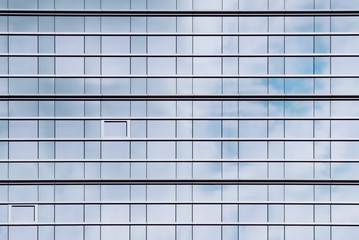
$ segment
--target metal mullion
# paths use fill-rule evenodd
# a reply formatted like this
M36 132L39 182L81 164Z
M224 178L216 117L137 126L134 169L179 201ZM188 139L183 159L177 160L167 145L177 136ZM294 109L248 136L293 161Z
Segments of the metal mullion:
M132 74L132 59L130 56L129 61L129 72L131 76ZM132 37L129 37L129 52L131 55L132 51ZM131 222L131 218L132 212L131 205L129 205L129 211L128 218L128 222ZM132 177L132 164L130 161L129 166L129 175L131 179ZM132 199L132 186L129 186L129 199ZM129 81L130 81L129 85L130 93L132 92L132 80L130 77ZM129 158L131 158L132 146L132 144L129 144ZM128 229L129 239L132 239L131 234L132 227L129 227ZM132 17L129 17L130 25L130 32L132 32ZM132 104L129 105L130 111L130 117L132 114ZM130 2L130 9L132 9L131 3L133 2L131 0ZM102 209L99 210L102 211ZM100 208L102 207L101 205Z
M0 74L0 78L359 78L359 75L340 75L320 74L316 75L311 74L293 75L286 74L254 75L180 75L182 76L174 75L82 75L76 74L78 75L68 75L46 74L40 74L36 75L32 74L23 75L9 74Z
M7 70L8 76L10 73L10 60L8 56L7 58ZM7 144L7 158L10 160L10 149L10 145L8 142ZM7 51L9 54L10 50L10 39L8 35L7 40ZM7 105L7 111L6 115L9 116L10 116L10 103L8 100ZM7 78L7 92L10 93L10 78ZM7 137L10 137L9 133L10 129L9 119L8 121L7 119ZM7 173L6 177L9 178L10 168L10 161L7 164ZM7 199L9 202L10 191L8 185L7 190ZM7 23L6 29L9 30L9 17L6 17ZM8 230L8 236L9 234L9 227ZM8 0L7 1L7 6L8 4Z
M175 222L172 223L168 222L156 223L140 222L136 223L130 222L115 222L111 223L95 222L86 222L80 223L76 222L60 223L24 223L18 222L20 223L2 223L1 226L314 226L325 226L332 227L330 226L351 227L357 227L357 223L309 223L299 222L295 223L281 222L256 222L258 223L252 222L227 222L207 223L203 223L185 222L181 223Z
M332 160L332 142L329 142L329 160ZM329 221L332 222L333 220L333 213L332 208L330 205L329 212ZM329 36L329 52L332 53L332 36ZM330 76L332 73L332 59L330 56L329 61L329 70ZM332 103L330 100L329 105L329 116L332 117ZM332 136L332 122L330 119L329 134L330 139ZM332 179L332 162L329 162L329 164L330 170L329 168L330 179ZM332 92L332 78L329 78L329 90L331 94ZM332 187L330 184L329 189L329 196L331 202L332 200ZM332 19L330 16L329 23L330 32L332 32ZM334 238L333 237L333 229L331 225L330 228L330 239ZM330 0L330 9L332 6L332 0Z
M238 160L236 159L178 159L167 160L159 159L149 159L151 160L143 159L123 159L119 160L115 159L83 159L85 160L77 159L36 159L32 160L32 159L28 160L22 159L10 159L12 160L6 159L8 160L0 160L1 163L9 163L7 162L20 163L55 162L65 163L66 162L84 162L88 163L90 162L94 163L101 162L113 162L111 163L120 162L147 162L151 163L162 162L179 162L183 163L190 162L238 162ZM284 163L282 162L299 163L354 163L358 163L359 159L346 159L342 160L338 159L339 160L323 159L241 159L240 162L245 163L250 162L252 163L257 162Z
M82 201L84 202L76 201L71 201L64 202L52 201L33 202L30 201L26 202L0 202L0 205L9 205L7 204L16 205L76 205L105 205L122 204L126 205L130 204L135 205L141 205L145 204L152 205L161 205L165 204L172 205L186 205L190 204L201 205L232 205L236 204L241 205L267 205L265 204L272 205L314 205L312 206L321 205L351 205L355 206L359 205L359 202L315 202L317 201L310 202L292 201L288 202L284 201L227 201L179 201L181 202L175 201L115 201Z
M82 214L83 222L86 222L86 214L85 216L86 210L86 206L84 203L82 210ZM89 59L84 56L83 57L83 71L85 75L86 73L86 60L88 60ZM84 78L83 81L83 93L86 94L86 78ZM84 158L86 157L86 145L84 141L83 145L83 149L82 150ZM86 164L84 161L83 166L83 177L86 178ZM83 135L85 139L86 133L86 125L84 120L83 123ZM87 238L86 233L86 227L84 226L82 226L82 235L86 238ZM83 52L85 55L86 45L85 36L84 38L83 36L83 46L84 44ZM84 202L86 198L86 189L84 186L83 196ZM84 19L83 27L86 32L86 17L83 17ZM86 104L84 104L83 109L84 114L86 111ZM85 1L83 1L83 7L85 10Z
M157 33L153 32L149 33L123 32L111 32L113 33L107 32L105 33L99 32L41 32L0 32L0 36L9 36L13 35L20 36L73 36L358 36L359 32L262 32L264 33L256 32L249 32L227 33L198 33L194 32L190 33L176 33L172 32L166 33Z
M171 58L175 57L178 58L182 57L186 58L191 57L201 58L216 57L220 58L227 57L236 57L253 58L262 57L266 58L271 57L311 57L315 58L324 57L359 57L359 53L286 53L274 53L252 54L198 54L134 54L130 53L126 54L90 54L84 53L72 54L50 53L0 53L0 57L56 57L76 57L80 58L91 57L126 57L167 57ZM224 75L222 70L222 74L214 76L220 76ZM181 75L175 75L179 78L181 78ZM317 75L313 73L309 75Z
M269 173L270 165L269 161L268 161L266 165L266 172L267 176L265 177L269 178L270 174ZM268 35L266 38L266 49L268 55L269 53L269 41L270 37ZM267 142L266 145L266 158L269 160L269 142ZM266 200L269 201L270 192L270 188L268 185L266 188L267 193L266 194ZM267 203L266 206L266 221L269 222L269 208ZM266 121L266 137L269 137L269 121ZM270 236L269 237L270 231L270 229L268 225L266 228L266 239L269 240ZM267 74L269 74L269 70L270 70L269 66L269 62L270 58L267 57L266 68ZM270 80L271 79L267 78L267 85L266 83L267 90L267 94L269 94ZM269 26L269 22L270 20L268 16L267 18L267 32L269 32L270 31ZM267 102L267 109L266 116L269 117L269 102ZM267 0L267 8L269 11L269 0ZM238 204L238 208L239 210L239 206Z
M59 101L113 101L115 100L132 101L192 101L190 102L199 101L334 101L350 101L359 100L359 95L284 95L214 95L131 95L61 95L53 95L43 95L39 96L29 95L0 95L0 100L13 101L21 101L27 100L40 101L55 101L55 103Z
M22 180L10 180L6 179L4 180L0 180L0 185L64 185L103 185L161 185L210 185L282 185L286 186L293 185L304 185L315 186L324 185L355 186L359 186L359 180L343 179L336 180L314 179L305 180L303 179L272 179L268 180L258 179L150 179L92 179L65 179L33 180L35 179L29 180L26 179Z
M242 120L246 121L253 120L261 120L265 121L272 120L285 120L289 121L296 120L327 120L336 121L343 120L354 121L358 121L359 117L353 117L349 118L341 117L128 117L130 118L124 117L76 117L72 118L66 117L0 117L0 120L72 120L70 121L77 120L135 120L178 120L176 121L183 120Z
M316 72L316 61L317 59L314 54L315 54L315 38L313 35L312 39L312 43L313 45L312 50L313 54L312 61L312 66L313 68L312 73L315 74ZM315 159L316 149L316 145L314 141L312 144L312 158ZM315 212L316 210L316 206L312 206L312 221L315 222L316 220L316 216ZM312 162L311 167L312 165L312 174L313 178L316 178L315 172L316 168L316 164ZM312 78L312 85L313 89L312 94L315 94L315 88L316 86L315 81L316 83L316 78ZM315 125L315 121L312 121L312 127L313 125L312 133L312 137L315 138L315 132L316 128ZM316 17L313 16L313 27L315 33L316 31ZM314 117L316 115L315 104L314 100L312 104L313 108L313 112L312 113ZM313 198L314 201L316 197L316 193L314 185L312 188ZM312 226L312 234L314 240L315 238L316 228ZM313 1L313 7L315 10L315 1Z
M199 141L201 142L206 141L215 141L219 142L230 141L240 141L240 142L244 141L257 142L278 141L283 142L281 141L292 142L292 141L299 142L324 142L322 141L329 142L358 142L359 138L121 138L115 139L107 138L109 139L99 138L0 138L0 141L17 142L21 141L22 142L49 142L47 141L62 142L66 141L75 142L80 141L84 142L89 141L87 142L98 141L106 142L119 141L123 142L152 141L160 142L167 141L173 141L175 142L190 141L194 142Z
M24 9L0 9L0 15L4 16L56 16L60 17L65 16L128 16L148 16L146 17L157 16L164 17L168 16L172 17L183 16L213 17L230 17L234 16L251 17L265 17L269 16L280 17L317 16L358 16L359 10L312 10L314 9L306 10L215 10L211 11L185 10L105 10L101 9L95 10L68 10L64 9L60 10L50 10L34 9L30 10Z

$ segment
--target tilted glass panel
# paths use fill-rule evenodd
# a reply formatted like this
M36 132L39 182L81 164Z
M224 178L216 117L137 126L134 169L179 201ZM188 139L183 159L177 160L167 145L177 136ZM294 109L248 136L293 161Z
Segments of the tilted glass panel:
M11 211L11 222L34 222L35 220L35 206L28 205L30 206L22 205L12 205L11 207L10 205Z

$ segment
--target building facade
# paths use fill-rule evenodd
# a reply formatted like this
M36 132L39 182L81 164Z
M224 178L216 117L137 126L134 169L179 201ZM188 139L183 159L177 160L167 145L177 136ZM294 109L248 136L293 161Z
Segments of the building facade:
M278 240L357 240L359 235L359 105L359 1L355 0L8 0L0 0L0 239L9 240Z

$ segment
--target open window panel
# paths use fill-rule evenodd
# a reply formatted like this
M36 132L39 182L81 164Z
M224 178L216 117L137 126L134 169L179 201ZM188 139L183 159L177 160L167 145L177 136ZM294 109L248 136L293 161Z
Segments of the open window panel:
M130 130L130 126L129 121L125 120L103 120L102 123L102 138L125 138L129 137Z
M12 222L19 222L23 223L36 222L37 220L37 205L23 204L17 204L15 205L9 205L9 212L8 210L9 216L9 220Z

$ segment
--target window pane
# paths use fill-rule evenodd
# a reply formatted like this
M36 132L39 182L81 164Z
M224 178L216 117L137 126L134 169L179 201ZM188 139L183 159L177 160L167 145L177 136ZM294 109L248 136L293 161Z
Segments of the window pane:
M37 227L33 226L12 226L10 227L9 228L9 240L17 240L21 239L36 240L37 238Z
M103 133L103 137L110 138L123 138L128 136L128 125L127 127L128 122L124 121L104 121L103 124L103 128L104 132Z
M13 206L15 205L11 206L11 221L14 222L23 222L21 223L28 222L34 222L35 220L35 206Z

